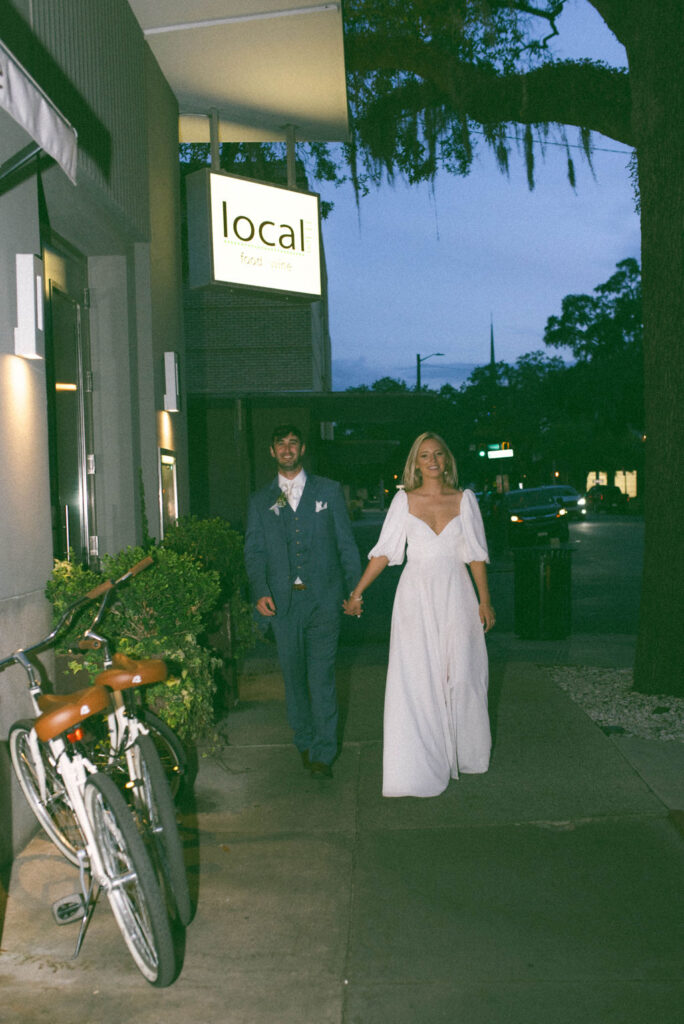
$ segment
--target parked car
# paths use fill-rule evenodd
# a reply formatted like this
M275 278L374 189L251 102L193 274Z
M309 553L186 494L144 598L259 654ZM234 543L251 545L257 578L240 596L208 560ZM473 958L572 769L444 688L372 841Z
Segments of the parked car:
M568 511L561 505L548 486L510 491L505 496L505 506L508 522L508 543L513 547L528 543L545 542L552 538L557 538L562 542L567 542L569 538Z
M574 520L581 520L585 518L587 510L587 499L577 491L572 486L564 484L552 484L540 489L550 491L561 505L567 510L569 519Z
M586 499L588 508L593 512L626 512L629 500L628 495L621 491L617 485L596 484L587 492Z

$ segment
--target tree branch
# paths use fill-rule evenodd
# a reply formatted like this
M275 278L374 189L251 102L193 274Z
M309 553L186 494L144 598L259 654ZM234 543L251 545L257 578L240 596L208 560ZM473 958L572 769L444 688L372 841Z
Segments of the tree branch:
M415 74L438 89L457 116L468 116L482 124L517 122L525 124L558 123L588 128L627 145L634 145L629 79L626 72L588 61L550 62L527 72L502 74L493 69L460 60L433 42L426 43L406 38L392 38L378 35L348 36L346 58L349 73L370 74L375 71Z
M638 32L643 26L643 0L588 0L596 10L616 37L626 46L634 32Z
M557 2L552 2L551 10L546 10L521 0L513 0L507 5L518 12L545 19L549 22L551 32L541 40L543 46L552 38L558 35L558 30L556 24L556 20L562 12L566 0L557 0Z

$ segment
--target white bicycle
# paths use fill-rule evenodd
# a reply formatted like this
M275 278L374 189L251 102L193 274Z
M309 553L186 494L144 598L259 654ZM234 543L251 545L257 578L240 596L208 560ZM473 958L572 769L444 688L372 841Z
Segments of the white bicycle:
M177 977L179 966L168 908L170 902L154 852L160 848L159 838L151 843L146 830L160 825L151 811L144 826L112 776L111 755L103 760L87 739L88 728L105 718L113 729L118 721L111 690L100 683L68 695L43 694L39 670L29 657L50 646L84 604L107 593L149 563L147 559L115 582L102 583L68 608L50 634L37 643L0 660L0 671L12 664L20 664L26 674L37 717L13 723L9 736L10 755L21 789L43 829L59 849L79 870L80 892L57 901L52 909L58 924L81 920L75 955L79 953L100 892L104 890L129 951L143 976L154 986L165 987ZM156 769L160 761L148 748L152 741L141 732L134 740L134 749L125 757L130 769L128 782L136 794L136 803L157 803L154 793L162 787L158 778L150 783L147 756ZM161 825L161 848L167 847L164 831L177 833L175 819Z

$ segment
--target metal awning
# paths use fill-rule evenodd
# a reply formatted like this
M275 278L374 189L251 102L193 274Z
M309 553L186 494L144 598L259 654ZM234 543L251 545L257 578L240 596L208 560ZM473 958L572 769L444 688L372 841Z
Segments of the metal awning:
M147 41L178 100L180 116L179 135L181 142L210 142L210 113L213 107L219 112L219 139L223 142L255 142L285 140L287 126L294 126L296 139L310 141L342 141L349 136L341 3L316 0L194 0L128 0Z
M0 40L0 105L33 139L39 148L55 160L75 185L76 182L77 154L77 134L74 128L4 44Z

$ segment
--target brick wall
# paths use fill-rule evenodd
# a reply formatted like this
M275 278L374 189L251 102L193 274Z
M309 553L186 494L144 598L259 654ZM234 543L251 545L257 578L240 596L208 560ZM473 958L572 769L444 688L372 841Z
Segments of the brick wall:
M325 385L321 380L321 368L326 362L323 353L330 342L315 304L269 297L248 292L216 289L189 291L185 295L184 312L186 347L186 385L191 394L220 395L248 391L270 391L319 390Z

